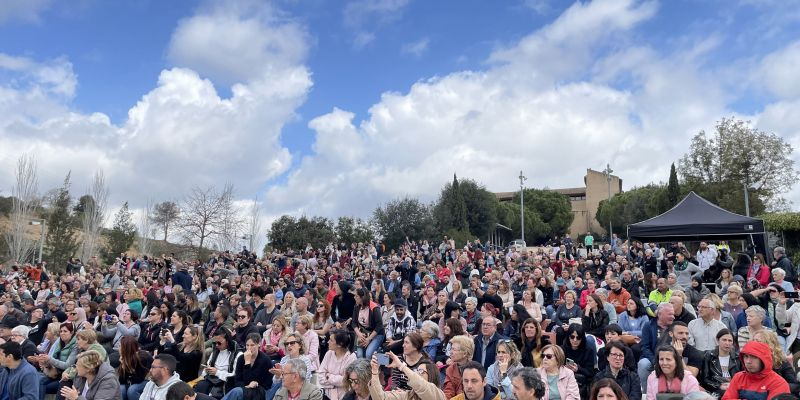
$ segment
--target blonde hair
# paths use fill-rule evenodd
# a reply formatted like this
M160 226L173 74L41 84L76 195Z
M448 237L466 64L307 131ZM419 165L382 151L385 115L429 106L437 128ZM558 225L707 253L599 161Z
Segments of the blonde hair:
M498 346L504 346L506 349L510 357L510 361L509 365L518 365L521 361L521 354L519 350L512 340L506 340L504 341L498 342Z
M125 299L129 301L134 300L142 300L144 296L143 297L143 292L139 289L135 287L132 287L127 290L127 299Z
M764 329L757 332L753 335L753 341L757 335L762 335L764 340L759 342L765 343L769 347L772 354L773 364L774 366L779 367L785 360L786 362L786 357L780 344L779 343L777 335L773 330Z
M86 329L79 331L76 335L78 339L81 339L85 341L89 344L93 344L97 342L97 335L95 331L93 330Z
M302 335L296 332L290 334L286 337L286 341L288 341L293 338L297 341L299 342L300 351L299 354L302 355L306 355L308 350L303 337ZM288 355L288 346L286 349ZM285 344L284 342L284 346L286 346Z
M306 326L307 330L311 330L313 327L313 319L311 316L307 315L303 315L299 317L297 322L300 323L304 324Z
M100 353L94 350L89 350L81 353L77 356L76 365L79 365L84 368L92 371L96 373L98 369L103 362L103 359Z
M458 335L450 339L451 346L454 344L458 344L463 352L467 354L467 359L472 359L474 352L475 347L474 345L474 341L471 337L464 335Z

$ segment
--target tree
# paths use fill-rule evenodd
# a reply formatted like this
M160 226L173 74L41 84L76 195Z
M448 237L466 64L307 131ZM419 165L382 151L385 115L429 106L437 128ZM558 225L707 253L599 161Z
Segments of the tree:
M81 221L83 232L83 238L81 246L81 259L86 260L95 255L98 247L100 234L106 219L107 200L109 195L109 191L102 170L95 172L92 186L88 194L81 197L75 210L76 215L75 219Z
M133 243L136 236L136 228L129 210L128 202L124 202L122 208L116 213L112 229L108 232L107 263L113 263L116 257L123 253L127 252Z
M336 240L336 236L333 224L329 219L322 217L311 217L301 216L298 220L285 214L273 222L270 231L270 243L273 248L282 250L297 249L304 249L309 243L316 248L322 248Z
M261 242L262 227L261 214L261 207L258 201L258 198L254 198L249 210L248 223L248 249L252 252L257 252L257 249Z
M220 198L222 208L220 221L215 227L217 231L216 240L216 247L221 250L231 250L236 249L239 245L239 239L245 233L246 227L246 223L245 218L243 218L239 209L234 202L234 192L232 184L227 184Z
M676 168L674 163L672 163L670 169L670 173L666 193L668 204L670 208L676 205L680 199L680 186L678 180Z
M367 222L361 219L347 216L343 216L338 218L335 229L337 240L338 242L351 243L363 243L372 241L374 238L374 232Z
M530 244L543 242L552 235L562 235L568 231L574 217L572 213L569 197L554 191L543 189L524 189L525 223L525 241ZM503 214L505 219L501 219L501 223L518 233L520 228L519 193L516 193L512 203L508 204ZM515 214L513 218L509 220L510 214Z
M456 175L454 174L453 182L445 185L440 193L440 197L433 210L436 220L437 226L441 233L450 230L454 230L463 232L467 232L469 228L467 221L467 208L464 195L461 192L459 182Z
M213 185L206 188L193 187L190 193L184 200L181 206L181 216L179 225L185 239L192 245L196 243L201 252L208 239L220 234L221 228L225 222L224 219L228 213L229 200L232 195L233 189L232 185L228 185L221 191L217 191Z
M15 172L15 184L12 188L10 219L10 227L5 235L5 239L11 260L20 263L30 258L35 248L35 241L26 235L27 228L33 217L33 213L39 203L38 194L38 182L37 163L35 157L24 153L18 160Z
M651 184L643 187L633 189L616 195L610 200L601 200L595 218L603 227L607 227L611 221L615 232L624 232L627 226L656 216L671 208L668 198L668 189L662 185Z
M71 180L71 173L67 173L61 188L56 189L50 208L50 213L47 224L47 230L46 243L48 251L48 259L54 268L60 270L66 268L66 264L69 258L74 256L78 248L76 230L73 216L71 212L72 199L70 194Z
M780 209L786 202L780 195L791 189L798 177L798 172L791 157L794 148L785 139L773 133L767 133L751 127L749 122L724 118L716 125L713 137L708 137L704 131L699 132L692 140L689 152L681 159L678 169L689 188L710 201L734 212L744 213L743 189L747 186L751 201L750 208L753 215L761 214L765 208Z
M151 232L154 233L156 229L153 229L152 214L153 207L152 202L148 200L144 209L139 218L137 231L138 233L138 249L141 254L146 255L151 254L152 241L151 240Z
M160 227L163 232L163 240L167 241L169 230L171 226L179 220L181 211L179 207L175 202L170 201L166 201L157 204L153 207L152 222Z
M388 248L395 248L405 241L406 237L412 240L433 239L436 235L431 207L421 203L418 199L404 198L391 201L385 205L374 210L372 219L378 233Z

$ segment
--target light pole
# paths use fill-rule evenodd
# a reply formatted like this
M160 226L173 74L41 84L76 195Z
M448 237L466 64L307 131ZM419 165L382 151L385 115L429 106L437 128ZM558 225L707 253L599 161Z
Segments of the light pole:
M38 260L40 264L42 263L43 245L45 239L46 223L46 219L31 219L29 223L31 225L41 225L41 229L39 249L39 255Z
M609 164L607 164L607 168L603 171L607 177L608 188L608 192L609 208L612 195L611 192L611 175L612 171ZM609 229L608 233L609 243L611 242L612 238L612 218L609 214ZM613 243L612 246L613 248Z
M528 179L524 176L522 171L520 171L519 180L520 178L520 200L521 222L521 240L525 243L524 230L524 181ZM527 242L526 245L527 247Z

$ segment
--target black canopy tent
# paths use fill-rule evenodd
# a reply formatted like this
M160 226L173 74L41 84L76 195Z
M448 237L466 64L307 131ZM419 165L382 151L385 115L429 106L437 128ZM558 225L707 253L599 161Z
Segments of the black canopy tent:
M766 236L763 220L740 215L726 210L704 199L691 191L685 198L670 210L658 216L628 226L628 237L646 242L660 242L715 240L745 240L755 246L757 252L767 255L766 251Z

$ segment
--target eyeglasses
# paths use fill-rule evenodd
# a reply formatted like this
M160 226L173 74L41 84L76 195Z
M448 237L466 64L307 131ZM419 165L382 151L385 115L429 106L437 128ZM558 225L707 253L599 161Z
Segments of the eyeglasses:
M296 341L287 341L289 342L285 342L285 346L287 346L287 347L294 344L298 344L300 342Z
M624 354L618 353L610 353L609 356L615 358L624 358Z
M244 319L249 317L246 315L238 315L238 317L237 315L238 319Z
M543 354L543 356L544 358L550 360L548 359L552 359L554 358L554 354L550 353L546 353L548 354Z
M427 370L424 368L419 368L414 371L418 374L422 374L425 373L427 376Z

